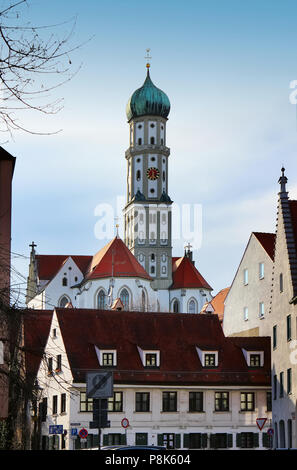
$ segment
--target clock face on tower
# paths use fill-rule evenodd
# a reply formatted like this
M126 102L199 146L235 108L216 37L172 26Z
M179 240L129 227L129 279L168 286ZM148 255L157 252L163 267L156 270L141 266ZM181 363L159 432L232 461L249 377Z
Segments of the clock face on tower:
M160 173L158 169L154 167L150 167L149 169L148 167L147 174L147 178L151 180L156 180L159 176Z

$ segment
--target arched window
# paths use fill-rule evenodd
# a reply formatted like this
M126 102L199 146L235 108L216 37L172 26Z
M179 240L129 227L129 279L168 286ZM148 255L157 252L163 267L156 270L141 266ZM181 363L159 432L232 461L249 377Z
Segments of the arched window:
M192 314L196 313L196 303L194 299L192 299L189 301L188 308L188 313Z
M138 145L142 145L142 139L140 138L138 138Z
M174 300L173 305L173 312L175 313L179 313L179 304L178 300Z
M106 295L103 289L101 289L98 294L97 299L97 308L101 310L105 310L106 308Z
M123 304L124 308L124 310L129 310L129 294L126 288L122 289L120 296L120 298Z
M136 175L136 180L139 181L141 180L141 171L139 170L137 170Z
M70 302L70 301L67 296L63 296L60 300L59 303L59 307L63 308L67 305L66 304Z
M150 142L153 146L155 143L155 138L153 137L150 138Z
M65 286L67 286L68 282L67 283L67 278L65 277L63 277L62 281L62 285Z

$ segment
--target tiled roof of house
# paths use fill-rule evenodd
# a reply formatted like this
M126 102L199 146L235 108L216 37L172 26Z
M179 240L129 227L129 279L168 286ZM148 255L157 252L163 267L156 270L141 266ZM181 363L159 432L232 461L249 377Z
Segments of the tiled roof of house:
M139 384L222 385L232 384L237 385L270 385L270 338L253 338L255 349L264 351L265 363L263 368L253 369L248 368L241 349L246 344L250 342L249 338L240 338L236 341L232 338L225 337L217 316L212 314L206 315L186 314L103 311L88 309L56 309L58 320L72 373L76 382L84 382L86 371L95 369L99 367L95 346L107 344L117 350L117 365L114 369L114 382L120 384ZM138 349L144 345L150 345L150 349L156 349L160 351L160 367L155 369L143 368ZM207 369L202 367L196 348L204 349L219 350L219 364L217 368Z
M275 234L273 233L256 232L252 232L256 237L268 254L273 261L274 259L275 239Z
M173 282L170 288L172 289L189 288L203 288L212 290L212 288L206 281L196 268L191 260L186 256L178 258L173 256L172 260L172 276Z
M40 280L51 280L58 272L67 259L71 257L78 267L83 274L86 272L88 266L92 260L92 256L76 255L37 255L35 256L37 265L38 276Z
M207 312L208 310L213 312L211 313L216 314L217 314L220 321L221 322L223 321L224 309L224 302L227 295L230 289L229 287L225 288L218 292L218 294L209 302L205 303L201 311L201 313ZM211 305L212 309L208 307Z

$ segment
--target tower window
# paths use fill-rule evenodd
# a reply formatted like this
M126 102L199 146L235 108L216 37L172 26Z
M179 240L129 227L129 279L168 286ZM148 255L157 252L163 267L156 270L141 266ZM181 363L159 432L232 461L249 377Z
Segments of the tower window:
M176 299L173 304L173 312L175 313L179 313L179 303Z
M151 266L150 270L151 272L151 274L155 274L155 266Z
M138 125L138 129L141 129L142 127L142 125Z
M153 252L151 255L151 261L155 261L155 255Z
M141 178L141 171L139 170L137 170L136 175L136 179L138 182Z
M63 277L62 281L62 285L65 286L67 286L68 282L66 277Z
M138 138L138 145L142 145L142 139L140 138Z
M150 127L153 128L155 127L154 123L151 123Z
M150 142L153 146L155 143L155 138L153 137L150 138Z
M154 187L153 189L152 187L150 190L150 194L151 192L153 194L155 191Z
M161 140L161 145L164 145L164 141L162 137Z
M162 175L163 182L165 182L166 178L165 170L164 172L163 170Z

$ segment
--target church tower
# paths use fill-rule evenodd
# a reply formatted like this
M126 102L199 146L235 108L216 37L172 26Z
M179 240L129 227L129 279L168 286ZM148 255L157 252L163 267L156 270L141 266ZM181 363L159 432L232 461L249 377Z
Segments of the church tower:
M147 75L143 85L133 93L128 102L126 111L130 132L130 138L129 147L125 155L127 162L127 202L124 209L125 243L153 280L151 285L155 289L168 289L172 282L172 231L171 208L172 202L168 194L168 162L170 150L166 145L166 124L170 109L170 103L166 94L154 85L150 77L150 64L147 63Z

